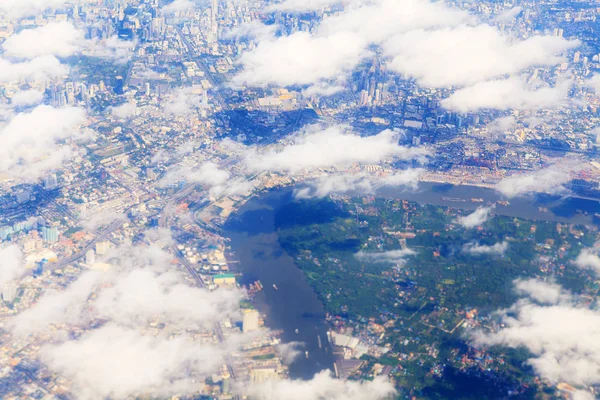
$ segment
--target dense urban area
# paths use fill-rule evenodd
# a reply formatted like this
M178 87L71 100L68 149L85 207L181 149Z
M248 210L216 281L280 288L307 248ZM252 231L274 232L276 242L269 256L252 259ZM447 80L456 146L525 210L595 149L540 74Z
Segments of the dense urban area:
M599 231L600 215L600 51L596 2L572 1L287 0L0 0L0 399L199 399L330 400L555 398L592 399L600 395ZM317 305L318 311L302 309L304 302Z

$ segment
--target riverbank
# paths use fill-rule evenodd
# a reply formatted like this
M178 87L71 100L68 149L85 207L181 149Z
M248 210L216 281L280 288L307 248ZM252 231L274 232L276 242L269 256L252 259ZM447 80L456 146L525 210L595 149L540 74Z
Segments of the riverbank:
M266 323L269 328L284 331L282 338L284 343L303 342L305 347L299 349L301 355L290 367L290 376L305 379L326 368L332 368L333 360L326 334L328 327L324 319L324 309L304 275L295 262L280 246L274 224L274 216L280 208L294 201L294 187L283 187L249 198L231 216L223 228L222 234L230 239L231 249L239 263L237 267L242 274L240 283L245 285L260 280L264 288L255 295L258 310L267 316ZM495 214L528 219L586 224L594 224L593 214L600 211L599 201L539 194L507 200L493 189L471 186L454 186L445 184L421 183L416 191L393 188L379 189L375 196L399 199L421 203L470 210L483 206L492 206ZM322 342L319 346L319 336Z

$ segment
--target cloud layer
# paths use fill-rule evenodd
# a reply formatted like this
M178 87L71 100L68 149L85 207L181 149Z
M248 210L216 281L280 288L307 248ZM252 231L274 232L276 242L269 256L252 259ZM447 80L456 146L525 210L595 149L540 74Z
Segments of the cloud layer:
M428 151L422 148L409 148L398 145L397 132L386 130L374 136L362 137L350 132L344 127L336 126L325 129L314 126L307 128L304 134L297 135L291 139L296 143L286 146L280 151L272 150L262 154L256 153L248 155L245 162L249 169L256 171L262 170L296 172L319 168L336 166L341 167L356 163L376 164L388 158L411 159L427 156Z

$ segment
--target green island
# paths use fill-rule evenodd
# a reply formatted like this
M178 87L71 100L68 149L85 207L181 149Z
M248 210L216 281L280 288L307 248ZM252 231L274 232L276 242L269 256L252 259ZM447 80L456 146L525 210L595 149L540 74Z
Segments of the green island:
M388 366L399 390L399 398L464 399L491 399L503 397L508 393L517 398L551 398L555 390L538 380L525 362L530 355L527 350L502 348L476 349L470 346L462 324L468 319L471 326L487 329L494 324L494 312L512 305L519 297L514 290L514 280L532 278L555 281L573 292L595 298L599 287L592 272L578 268L572 263L583 247L592 246L599 236L596 227L524 219L495 215L479 226L466 229L456 220L471 211L366 196L357 198L343 197L299 201L286 205L276 214L275 223L280 244L293 257L324 305L331 323L365 342L375 343L387 351L378 357L366 354L360 356L365 362L353 377L370 378L374 366ZM495 246L496 251L479 252L467 251L477 246Z

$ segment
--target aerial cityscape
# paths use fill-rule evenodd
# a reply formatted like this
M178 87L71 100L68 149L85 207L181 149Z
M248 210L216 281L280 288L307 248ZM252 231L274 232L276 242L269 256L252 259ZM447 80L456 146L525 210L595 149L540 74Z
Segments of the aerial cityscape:
M306 400L474 399L600 399L600 20L600 5L592 1L386 0L0 0L0 399L88 400L125 399Z

